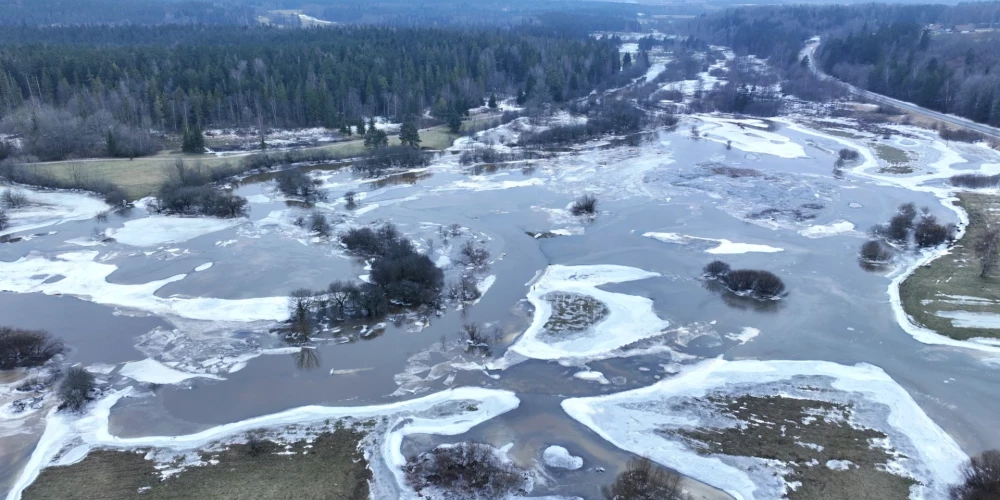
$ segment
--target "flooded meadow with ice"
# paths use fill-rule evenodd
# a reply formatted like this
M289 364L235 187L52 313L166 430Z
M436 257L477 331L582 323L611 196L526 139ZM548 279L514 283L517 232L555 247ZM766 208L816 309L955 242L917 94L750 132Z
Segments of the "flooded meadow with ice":
M270 172L231 182L230 188L250 201L249 217L228 220L151 215L141 200L132 210L101 215L109 207L86 194L24 190L35 207L13 215L7 243L0 244L0 315L5 325L50 331L67 343L66 364L81 363L102 382L103 393L82 416L57 412L53 393L19 393L17 377L0 382L0 489L16 499L44 467L81 461L91 449L156 449L171 458L264 427L279 435L288 424L327 426L330 419L377 420L366 448L378 498L412 495L401 471L408 457L445 443L486 442L531 476L529 495L593 498L633 454L644 455L687 476L686 488L697 498L782 498L813 472L804 462L831 470L878 469L917 498L943 498L965 456L1000 446L995 427L1000 398L1000 346L947 339L910 323L899 307L898 284L908 271L943 250L904 253L885 267L860 264L858 251L870 227L890 219L899 205L911 202L962 228L965 214L952 205L948 176L965 172L1000 173L1000 155L984 146L944 142L930 131L890 123L876 133L849 119L802 115L768 121L693 114L671 129L659 128L631 141L593 141L528 160L462 165L461 152L479 146L507 150L522 130L547 126L525 118L461 139L421 168L371 178L342 167L300 166L327 196L311 208L280 193ZM481 296L473 301L446 300L438 310L395 311L382 321L339 323L293 345L274 332L289 318L292 291L325 289L331 281L367 282L371 264L349 253L336 239L318 236L296 222L316 210L326 215L335 232L390 221L443 270L449 284L470 273ZM854 462L804 440L802 460L747 457L738 449L695 446L702 432L741 427L740 409L712 404L721 397L753 401L781 395L816 402L815 420L844 422L864 432L884 458L851 451ZM702 276L704 266L715 259L737 268L768 270L783 279L787 291L773 301L733 293ZM470 240L490 251L489 264L468 270L460 250ZM904 174L878 155L880 145L905 151L910 161ZM595 216L573 216L569 206L584 193L598 198ZM494 337L486 346L473 343L461 334L468 323L485 325ZM835 170L836 152L845 147L860 151L860 158ZM342 197L356 191L353 208Z

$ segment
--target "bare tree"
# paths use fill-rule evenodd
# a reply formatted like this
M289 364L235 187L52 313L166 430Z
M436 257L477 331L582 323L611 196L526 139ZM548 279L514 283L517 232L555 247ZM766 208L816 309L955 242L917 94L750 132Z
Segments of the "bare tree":
M1000 450L989 450L976 457L971 458L961 469L963 482L952 487L950 491L950 499L955 500L988 500L1000 498Z

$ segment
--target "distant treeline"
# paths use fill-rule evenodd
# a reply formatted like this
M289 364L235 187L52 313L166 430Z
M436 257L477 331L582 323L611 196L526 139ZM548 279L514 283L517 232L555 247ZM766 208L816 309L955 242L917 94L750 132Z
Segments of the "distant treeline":
M240 5L234 2L218 2L198 0L0 0L0 25L131 24L250 24L255 22L254 8L248 5Z
M815 91L821 87L809 74L799 54L806 41L813 36L821 36L822 42L818 63L826 72L872 91L912 102L940 111L959 114L981 122L1000 124L1000 35L992 33L950 33L955 29L995 28L1000 25L1000 2L947 5L916 5L870 4L826 6L766 6L733 8L681 23L681 32L698 36L711 43L731 47L739 54L750 54L769 61L772 66L782 71L787 83L784 88L817 96ZM935 33L926 29L932 25L936 28Z
M521 92L526 100L560 101L584 95L621 72L617 40L537 35L524 30L399 28L364 26L317 29L246 28L168 25L164 26L100 26L43 28L23 26L0 30L0 117L9 116L33 100L84 119L98 112L107 112L122 126L146 130L182 131L196 122L202 129L215 126L327 127L344 129L366 116L382 115L394 119L420 115L428 109L441 118L482 105L490 94L513 95Z

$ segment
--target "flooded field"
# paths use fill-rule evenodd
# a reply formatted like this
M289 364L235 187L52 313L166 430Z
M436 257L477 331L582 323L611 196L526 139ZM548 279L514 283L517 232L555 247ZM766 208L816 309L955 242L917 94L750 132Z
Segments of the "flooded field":
M277 431L290 424L317 425L331 419L378 420L370 461L379 491L394 497L408 494L399 469L405 458L443 443L479 441L503 450L516 465L535 474L532 493L593 498L633 454L642 454L689 477L689 490L699 498L780 498L811 472L722 447L695 454L681 435L697 440L697 429L725 429L738 417L708 408L710 397L764 398L787 393L848 412L883 445L884 457L856 456L860 468L890 457L887 491L940 499L965 455L1000 446L995 427L1000 401L1000 347L942 338L911 324L899 308L898 283L904 274L940 251L906 252L882 269L859 265L858 251L870 227L888 220L904 202L926 207L942 221L964 224L964 213L952 205L946 179L957 172L1000 170L1000 155L980 145L946 144L929 131L894 124L890 140L865 132L847 119L821 126L796 117L769 122L690 114L673 130L659 129L635 146L595 142L542 159L473 166L461 166L458 154L475 143L495 144L516 131L507 125L456 142L424 168L370 179L339 165L305 169L328 197L311 208L281 195L271 175L250 176L231 187L252 203L248 219L222 220L149 215L142 206L98 220L103 204L88 196L25 190L44 210L14 222L15 242L0 244L0 311L4 325L48 330L68 344L67 364L82 363L105 383L105 391L85 418L54 412L55 396L47 392L32 411L13 412L20 374L0 382L0 488L16 498L46 464L74 464L92 448L194 449L262 426ZM474 273L481 298L465 304L448 301L440 311L394 314L382 323L345 323L295 345L272 332L289 317L289 297L295 289L319 290L336 280L367 281L370 264L349 254L336 239L318 237L295 223L316 209L327 215L337 231L391 220L456 283L466 271L459 250L469 240L488 249L490 264ZM718 259L737 269L762 269L780 276L788 292L778 300L757 300L703 279L703 267ZM497 333L488 348L472 349L461 333L469 322L486 325ZM583 465L575 470L552 468L542 456L549 446L562 446ZM572 216L568 206L581 194L594 194L600 203L595 217ZM859 150L862 158L834 171L838 149ZM833 453L816 456L853 471ZM355 190L357 206L349 210L342 196Z

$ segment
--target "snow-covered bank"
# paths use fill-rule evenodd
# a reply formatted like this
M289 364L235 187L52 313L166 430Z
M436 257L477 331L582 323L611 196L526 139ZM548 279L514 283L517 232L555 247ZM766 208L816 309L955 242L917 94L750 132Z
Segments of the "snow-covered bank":
M27 187L17 187L13 189L23 193L27 197L29 204L25 207L6 211L9 218L9 227L0 231L0 236L22 232L51 226L73 221L81 221L90 219L102 212L108 211L112 208L94 195L65 191L51 191ZM8 188L0 185L0 190Z
M631 267L612 265L571 266L554 265L548 267L531 287L527 297L535 309L531 324L509 351L530 358L541 359L588 358L597 357L634 342L658 335L669 326L668 322L659 318L653 310L653 302L648 298L604 291L596 287L612 283L620 283L656 277L660 275ZM606 313L600 321L578 332L550 333L545 326L553 316L553 305L544 297L555 292L580 295L592 299L607 309ZM500 367L506 364L502 360L493 366Z
M474 426L518 407L519 399L511 392L477 388L458 388L437 393L418 399L383 405L355 407L336 407L308 406L211 428L198 433L179 436L152 436L136 438L120 438L111 434L109 420L111 408L130 392L130 388L113 393L94 403L82 417L53 411L49 413L47 426L26 467L7 496L7 500L18 500L25 489L36 479L43 468L52 465L66 465L80 461L94 448L112 448L126 450L156 448L174 451L193 451L221 440L243 441L242 433L263 428L276 430L292 424L301 425L319 424L330 419L351 419L355 421L378 417L382 424L372 433L383 433L376 438L377 450L370 450L368 457L374 451L388 468L396 484L394 489L402 494L389 496L407 498L416 496L406 487L401 466L406 462L401 450L403 439L410 434L456 435L466 432ZM385 498L375 488L385 488L386 484L379 484L381 467L374 466L373 498Z
M859 151L863 161L848 170L851 175L885 185L933 194L939 199L943 207L955 213L959 221L956 240L962 237L969 222L968 214L957 203L956 188L947 183L947 179L961 173L970 173L970 170L952 168L957 164L967 162L962 156L927 131L913 127L898 127L929 142L939 155L936 161L927 164L930 173L903 176L878 173L879 163L874 153L866 144L850 139L828 134L809 128L786 119L781 121L791 130L825 139ZM946 345L990 352L1000 352L1000 347L979 342L956 340L917 324L903 309L900 294L900 285L917 269L948 253L948 248L942 245L934 249L925 250L894 276L887 289L891 305L897 321L904 330L919 342L934 345ZM998 156L995 151L981 146L984 154ZM987 167L987 174L996 173Z
M96 262L99 251L79 251L60 254L51 259L36 253L32 253L13 262L0 262L0 291L9 291L19 293L43 293L49 295L69 295L100 304L110 305L162 315L210 321L251 322L264 320L279 321L287 318L287 297L270 297L235 300L201 297L183 298L179 297L163 298L156 296L155 292L166 284L184 279L187 275L183 274L143 284L128 285L111 283L106 280L118 267L114 265ZM50 279L57 276L63 277L55 282Z
M879 368L863 364L848 366L822 361L729 361L713 359L688 367L675 377L644 388L605 396L564 400L562 407L571 416L620 448L648 457L685 475L717 487L741 500L783 497L785 484L775 483L775 475L783 464L761 459L700 454L687 440L668 431L737 426L707 414L701 401L712 396L730 399L743 394L762 396L778 395L795 398L814 399L849 405L854 409L851 425L876 429L888 435L888 444L899 454L886 466L888 470L914 478L922 483L911 487L911 498L946 499L949 485L959 480L959 467L967 458L952 438L933 422L920 408L908 393Z
M684 235L676 233L652 232L647 232L642 235L662 242L686 245L693 241L715 242L719 244L714 247L706 249L704 253L715 254L739 254L755 252L770 253L783 252L782 248L759 244L735 243L727 239L721 239L707 238Z

